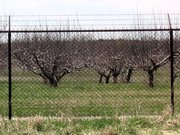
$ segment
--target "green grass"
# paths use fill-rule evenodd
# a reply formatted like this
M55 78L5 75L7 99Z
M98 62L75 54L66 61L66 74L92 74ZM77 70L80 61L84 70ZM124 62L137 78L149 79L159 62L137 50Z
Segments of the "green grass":
M98 116L131 115L159 115L169 105L170 101L170 87L168 75L168 72L163 70L155 73L156 79L155 87L151 88L147 85L146 81L147 77L145 72L140 71L136 71L133 75L132 82L128 84L126 83L122 83L120 79L118 83L114 85L111 81L109 84L98 84L98 75L93 71L85 70L83 71L77 72L68 75L63 78L59 84L60 85L56 88L43 84L38 77L29 74L29 71L26 75L24 71L20 76L17 76L18 73L13 74L12 92L12 106L13 116L23 117L28 116L33 116L37 115L46 116L74 116L78 117L85 116ZM7 81L0 81L0 114L3 116L7 116L8 110L8 86ZM176 113L180 113L180 108L179 104L180 98L180 91L177 89L180 88L179 81L177 78L175 86L175 109ZM33 77L30 79L27 77Z
M75 119L67 118L59 120L60 119L51 119L49 118L45 119L42 117L37 117L39 116L31 118L23 119L19 118L15 120L9 121L4 119L0 120L0 134L3 135L15 135L20 134L24 135L29 134L37 135L41 134L62 135L170 135L168 134L178 135L180 132L180 118L178 117L169 117L165 119L161 116L159 118L155 118L131 117L132 118L125 117L123 118L113 117L109 119ZM165 133L167 134L162 134Z

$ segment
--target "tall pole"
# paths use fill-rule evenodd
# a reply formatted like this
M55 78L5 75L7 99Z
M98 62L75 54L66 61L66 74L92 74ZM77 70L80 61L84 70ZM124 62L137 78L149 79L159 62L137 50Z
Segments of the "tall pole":
M8 83L9 97L8 108L9 106L9 114L8 115L10 121L12 118L12 73L11 72L12 68L11 53L11 24L10 15L9 17L9 24L8 39Z
M174 115L174 69L173 65L174 61L174 58L173 53L174 55L173 46L173 31L170 18L169 14L168 13L168 18L170 29L170 72L171 86L170 84L171 88L170 86L171 90L171 105L170 103L171 110L171 114Z

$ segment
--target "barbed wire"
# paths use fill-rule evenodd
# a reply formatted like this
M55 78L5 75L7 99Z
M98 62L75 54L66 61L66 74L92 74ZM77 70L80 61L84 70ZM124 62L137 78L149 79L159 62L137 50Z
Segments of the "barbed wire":
M125 29L134 29L136 28L141 29L145 29L149 28L154 29L163 28L167 28L169 27L167 14L71 14L67 15L64 14L60 15L12 15L11 18L11 29L16 30L14 29L20 30L29 29L27 30L36 29L46 29L48 26L48 29L106 29L110 28ZM174 14L171 13L170 15L173 29L174 28L179 28L180 24L180 13ZM5 15L0 15L0 30L2 30L7 29L9 16Z

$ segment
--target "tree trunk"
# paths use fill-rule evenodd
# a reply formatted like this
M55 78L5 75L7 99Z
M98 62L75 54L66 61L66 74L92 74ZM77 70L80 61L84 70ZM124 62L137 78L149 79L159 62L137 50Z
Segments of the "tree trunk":
M126 82L129 83L132 75L133 68L131 67L129 68L128 68L126 76Z
M106 84L109 83L110 76L105 76L106 80L105 84L106 82Z
M148 82L149 80L149 85L150 87L154 87L154 76L153 71L155 70L149 69L148 72L148 80L149 78Z
M52 86L57 87L58 85L58 81L56 79L52 78L50 79L49 80L49 84Z
M112 74L113 78L113 83L117 83L117 78L120 73L121 70L122 69L116 66L113 68L112 68L109 74L109 75Z
M99 82L100 83L102 83L103 75L100 75Z
M49 79L44 75L40 74L40 75L43 80L44 85L45 84L49 84Z
M49 82L48 78L44 77L42 77L43 79L44 84L49 84Z
M114 75L113 78L113 83L117 83L117 79L118 75Z
M122 70L121 77L121 81L124 82L124 72Z
M48 78L44 76L40 76L43 78L43 82L46 84L48 84L52 86L57 87L58 86L58 82L56 78L54 77L50 77Z

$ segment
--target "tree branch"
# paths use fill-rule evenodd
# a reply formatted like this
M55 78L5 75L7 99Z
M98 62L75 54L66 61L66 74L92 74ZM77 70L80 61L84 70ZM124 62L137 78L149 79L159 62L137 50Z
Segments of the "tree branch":
M162 60L158 63L154 65L152 66L154 66L153 69L154 70L156 70L166 64L170 58L170 55L167 56Z
M33 55L35 59L37 66L38 66L45 77L50 78L50 74L49 76L46 71L45 71L43 66L41 66L41 64L39 62L38 58L35 54L34 52Z

